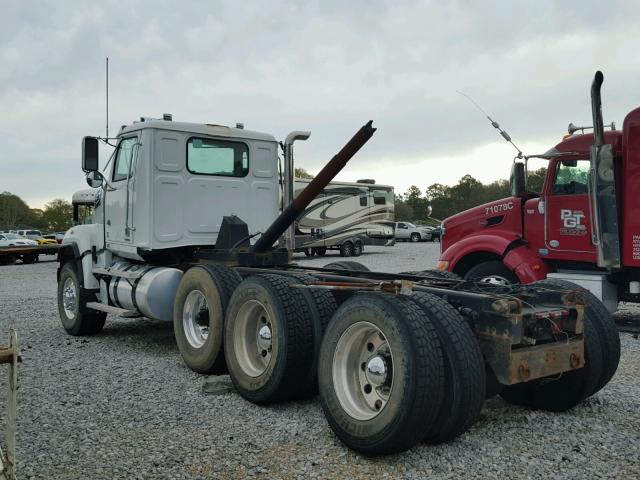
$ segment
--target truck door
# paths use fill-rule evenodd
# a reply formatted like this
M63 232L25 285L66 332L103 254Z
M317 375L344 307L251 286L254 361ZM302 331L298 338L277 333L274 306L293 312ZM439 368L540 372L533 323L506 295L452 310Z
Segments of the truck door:
M561 258L567 260L595 261L596 250L591 241L591 225L589 208L587 180L590 164L588 160L560 160L555 163L555 173L546 199L545 214L545 247L549 250L549 258Z
M137 135L121 139L118 145L109 181L110 187L105 194L105 224L107 243L119 243L130 244L133 240L133 200L134 174L139 144Z

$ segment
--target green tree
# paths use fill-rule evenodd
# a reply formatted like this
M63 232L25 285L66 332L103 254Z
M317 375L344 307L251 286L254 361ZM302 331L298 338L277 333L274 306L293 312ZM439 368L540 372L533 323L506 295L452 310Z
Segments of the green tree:
M294 177L297 178L306 178L310 179L315 177L314 176L306 171L304 168L296 167L298 168L294 168Z
M6 192L0 193L0 229L14 229L17 227L25 225L29 227L33 216L28 206L21 198L14 194L4 191Z
M395 214L395 221L412 221L414 218L414 214L413 210L411 206L404 202L400 196L396 196L394 208Z
M46 224L48 229L55 231L65 231L71 227L72 223L73 208L70 202L63 199L54 199L46 204L42 216L43 220Z
M548 169L543 167L533 171L527 173L527 190L531 192L541 193L546 175Z
M417 186L413 185L405 192L405 203L412 208L413 216L413 220L422 220L426 219L427 215L427 200L422 194L422 192Z

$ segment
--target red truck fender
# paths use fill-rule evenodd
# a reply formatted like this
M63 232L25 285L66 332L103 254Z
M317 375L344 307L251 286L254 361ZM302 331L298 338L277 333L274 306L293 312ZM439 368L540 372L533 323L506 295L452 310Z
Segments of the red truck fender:
M460 241L453 244L443 252L440 257L440 262L446 264L446 269L453 272L459 261L470 254L482 252L493 254L502 258L505 252L514 240L513 236L507 237L493 235L477 235L469 236Z
M551 270L547 264L524 244L511 250L504 256L503 261L504 265L516 274L521 283L526 284L545 279L547 275Z
M505 266L515 273L521 283L529 283L544 279L551 270L545 262L525 245L518 246L509 250L514 241L513 236L485 235L477 235L467 237L451 246L441 254L439 266L450 271L455 271L458 262L471 254L484 253L491 254L502 259Z

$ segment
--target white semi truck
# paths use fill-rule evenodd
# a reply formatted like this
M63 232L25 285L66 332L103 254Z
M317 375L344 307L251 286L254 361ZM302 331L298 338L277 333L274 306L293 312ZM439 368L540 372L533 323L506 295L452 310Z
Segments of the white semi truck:
M89 185L100 190L95 194L93 224L74 225L65 236L59 252L58 305L63 328L71 335L92 335L102 330L107 314L173 321L176 342L185 364L199 373L228 372L239 394L257 405L305 397L318 392L325 416L338 437L350 447L370 455L402 451L424 440L437 444L463 434L477 419L486 396L500 392L509 402L522 403L525 394L535 408L565 411L602 388L615 372L620 354L616 328L603 305L577 288L566 289L545 283L504 287L466 282L447 272L409 272L402 274L371 272L356 262L343 261L320 268L303 268L290 262L293 249L293 222L376 131L369 121L294 199L293 190L293 142L308 138L309 132L292 132L284 142L285 209L279 210L278 143L272 135L223 126L172 122L168 116L163 120L145 120L121 128L114 152L101 174L98 168L98 138L84 137L82 163Z

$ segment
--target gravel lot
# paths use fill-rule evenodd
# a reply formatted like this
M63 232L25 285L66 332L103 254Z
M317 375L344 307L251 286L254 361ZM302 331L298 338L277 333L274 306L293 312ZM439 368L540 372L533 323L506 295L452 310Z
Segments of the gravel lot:
M20 377L18 423L18 478L94 479L133 478L420 478L640 478L640 382L640 341L627 332L622 334L622 359L617 375L605 389L570 412L562 414L535 412L507 405L498 398L486 402L480 421L465 435L446 445L435 446L421 445L403 454L370 460L347 449L332 435L316 399L261 408L250 404L234 392L216 396L203 394L202 387L207 378L193 373L183 365L173 339L171 325L144 319L127 320L110 317L102 334L88 339L68 337L57 320L55 263L48 261L37 264L0 267L0 334L16 326L24 353ZM392 248L370 248L358 260L377 270L397 271L433 267L438 256L438 244L400 244ZM321 259L294 258L301 263L323 265L340 256L330 255ZM640 320L640 309L628 306L616 316Z

